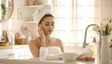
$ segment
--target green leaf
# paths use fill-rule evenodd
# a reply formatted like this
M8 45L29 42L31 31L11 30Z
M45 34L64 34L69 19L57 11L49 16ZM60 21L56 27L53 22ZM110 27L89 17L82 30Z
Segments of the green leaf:
M112 38L111 41L112 43Z
M111 22L111 18L109 22L110 24Z
M112 45L110 45L110 48L112 48Z
M108 27L108 23L105 30L105 35L109 35L109 33L108 30L109 32Z
M6 11L6 6L3 4L1 4L1 7L3 11L2 10L2 14L1 18L4 19L5 19Z

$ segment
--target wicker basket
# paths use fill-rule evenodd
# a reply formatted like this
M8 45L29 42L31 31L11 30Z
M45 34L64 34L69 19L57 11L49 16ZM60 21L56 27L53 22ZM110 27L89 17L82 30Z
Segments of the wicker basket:
M21 44L19 45L24 44L25 44L26 39L17 39L17 44Z
M7 42L0 42L0 46L8 46L10 44Z

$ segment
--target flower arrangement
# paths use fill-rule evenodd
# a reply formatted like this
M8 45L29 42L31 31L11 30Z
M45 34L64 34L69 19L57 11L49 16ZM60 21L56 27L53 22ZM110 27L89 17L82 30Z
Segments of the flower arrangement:
M110 21L102 23L101 22L101 26L99 27L95 27L97 26L93 27L93 29L94 31L101 32L100 34L103 36L107 36L110 35L110 34L112 30L112 24L111 19ZM112 39L110 39L111 42L109 47L111 48L112 46Z
M101 35L109 35L112 30L112 24L111 20L108 22L101 23L101 26L99 27L97 26L93 27L93 29L94 31L101 32Z

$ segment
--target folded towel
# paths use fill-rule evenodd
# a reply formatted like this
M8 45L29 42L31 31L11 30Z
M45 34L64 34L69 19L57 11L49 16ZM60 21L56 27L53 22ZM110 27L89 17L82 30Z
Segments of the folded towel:
M56 59L54 60L62 58L62 56L61 49L59 47L53 46L49 46L51 47L41 47L40 50L40 54L39 55L40 59L43 59L41 60L46 59L50 59L48 60L52 59Z
M78 53L78 57L83 58L91 58L93 54L93 52L91 48L85 48L85 49Z
M49 60L55 60L62 59L64 57L60 54L56 55L52 54L48 54L47 56L46 54L46 59Z

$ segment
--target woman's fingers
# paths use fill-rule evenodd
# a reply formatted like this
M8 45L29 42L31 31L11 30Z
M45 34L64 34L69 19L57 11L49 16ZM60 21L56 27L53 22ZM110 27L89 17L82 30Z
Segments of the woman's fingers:
M38 28L39 35L41 32L41 24Z
M45 36L42 26L41 25L38 27L38 31L40 35L40 36L44 38Z

